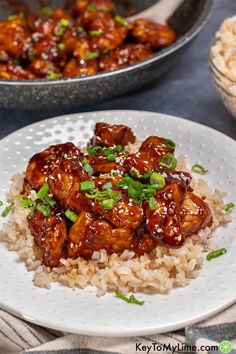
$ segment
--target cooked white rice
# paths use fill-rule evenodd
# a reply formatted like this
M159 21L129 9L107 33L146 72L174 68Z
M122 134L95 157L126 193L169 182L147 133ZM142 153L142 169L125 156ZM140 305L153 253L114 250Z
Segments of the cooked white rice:
M27 222L27 217L28 211L20 206L17 197L21 193L24 174L20 174L13 177L13 182L8 197L9 202L14 202L14 207L8 222L4 225L3 229L0 233L0 239L6 242L9 250L17 252L21 260L25 262L28 271L35 271L33 281L35 286L49 289L51 286L51 282L58 282L67 286L72 287L84 288L89 285L96 287L98 295L102 295L108 291L113 291L118 289L124 293L142 291L148 293L159 292L164 293L175 287L184 287L188 285L193 278L197 277L204 261L204 252L208 250L208 239L213 229L221 225L230 221L229 217L225 214L223 198L226 195L218 190L212 191L203 180L193 181L192 186L195 191L198 195L204 196L213 213L213 226L200 231L199 234L188 238L184 246L179 249L169 249L163 246L158 246L151 255L144 255L138 258L133 252L125 251L120 255L115 254L109 255L103 250L94 253L92 259L88 261L81 258L73 259L61 259L61 266L51 269L43 265L39 250L35 244L33 237L30 233ZM181 157L178 160L178 169L186 170L185 158Z
M216 40L215 44L211 48L211 55L213 62L218 69L227 77L236 82L236 16L232 16L234 17L227 18L222 24L219 30L216 34Z

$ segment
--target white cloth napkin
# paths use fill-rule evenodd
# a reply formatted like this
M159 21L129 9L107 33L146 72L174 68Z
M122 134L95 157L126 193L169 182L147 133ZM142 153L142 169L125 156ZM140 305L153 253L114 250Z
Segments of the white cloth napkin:
M230 353L236 354L236 304L221 313L209 319L194 326L188 327L184 330L160 335L142 336L122 338L94 337L64 333L37 326L17 318L0 309L0 354L24 353L67 354L99 354L106 353L115 354L160 353L194 353L195 351L199 353L220 353L224 350L229 350L232 344L232 349ZM223 343L221 341L228 341Z

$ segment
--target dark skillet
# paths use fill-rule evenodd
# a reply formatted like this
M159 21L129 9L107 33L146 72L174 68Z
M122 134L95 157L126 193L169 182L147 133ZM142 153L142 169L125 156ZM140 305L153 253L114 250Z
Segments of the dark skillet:
M121 95L141 87L151 81L156 79L168 70L171 65L174 65L176 57L187 47L199 33L205 24L211 8L213 0L186 0L184 3L169 20L169 24L176 30L178 37L177 43L165 49L160 51L152 57L146 60L125 68L111 72L97 74L89 77L52 80L36 80L32 81L0 80L0 108L6 108L31 109L43 109L73 106L78 106L104 100ZM133 13L134 8L140 11L153 4L155 0L135 0L131 1L119 1L119 4L126 4L126 12L128 8L128 15ZM0 17L4 18L9 15L14 7L19 5L19 0L0 0ZM38 10L41 4L48 4L50 1L37 1L25 0L20 2L28 5L31 10ZM57 7L68 6L69 0L55 0L50 2L50 6ZM123 7L119 5L119 11L124 11Z

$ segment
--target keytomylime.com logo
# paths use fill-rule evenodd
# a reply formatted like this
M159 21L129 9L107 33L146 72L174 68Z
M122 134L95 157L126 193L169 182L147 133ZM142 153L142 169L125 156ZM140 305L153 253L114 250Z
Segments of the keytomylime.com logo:
M224 341L221 341L219 345L219 349L221 353L226 354L231 353L233 349L233 346L231 342L227 340L222 340Z

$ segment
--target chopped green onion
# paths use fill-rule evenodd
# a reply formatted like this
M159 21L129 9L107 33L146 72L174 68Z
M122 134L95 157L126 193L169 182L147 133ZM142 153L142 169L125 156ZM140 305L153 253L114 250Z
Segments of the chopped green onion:
M139 178L140 177L140 173L139 170L133 167L132 167L129 173L130 173L130 175L134 178Z
M35 58L35 52L36 51L32 50L28 52L28 57L30 61L33 61Z
M115 21L123 26L127 29L129 29L129 25L128 24L122 17L117 15L116 17L115 15Z
M37 194L37 197L42 200L44 200L44 199L47 194L49 190L49 184L47 183L45 184L44 184L42 188L41 188Z
M107 160L111 162L115 161L116 159L115 155L113 154L111 154L107 156Z
M90 177L93 175L94 171L91 165L87 163L87 164L84 165L83 168L88 174Z
M206 258L207 258L208 262L209 261L213 259L221 256L225 254L226 252L227 254L227 249L225 248L221 248L223 249L216 250L209 253Z
M88 11L97 11L98 9L99 8L95 5L89 5L87 8Z
M51 8L46 6L42 8L41 11L43 14L49 17L51 17L53 12Z
M177 164L177 159L174 157L175 156L169 153L167 153L162 159L159 164L159 166L166 168L168 168L170 170L174 170L176 168Z
M112 9L108 7L104 6L89 5L87 8L87 10L92 11L111 11Z
M152 197L156 192L155 185L151 186L148 186L146 192L145 191L145 195L144 199L147 199Z
M149 200L149 206L151 210L155 210L157 206L157 202L155 198L153 197L152 196Z
M113 148L103 148L102 153L103 156L108 156L112 154L113 154L114 151Z
M83 27L80 26L78 27L77 28L78 33L84 33L85 31Z
M85 191L95 189L95 182L93 181L84 181L86 182L81 182L80 185L80 189L81 191Z
M94 149L92 148L88 148L87 151L90 156L95 157Z
M23 21L25 18L25 13L21 11L18 16L19 16L19 19L20 17Z
M165 178L159 173L152 173L152 175L150 177L150 181L151 185L155 185L156 190L157 189L161 189L164 188L165 184Z
M113 209L116 203L116 200L112 199L107 199L103 201L102 202L102 206L104 209L108 209L109 210Z
M234 203L231 202L227 204L224 209L226 213L227 212L230 211L233 207L234 209L235 204L234 206Z
M108 182L106 183L102 186L103 191L104 190L106 190L112 188L113 186L111 182Z
M144 303L144 301L140 301L133 295L132 294L129 298L121 293L121 292L117 290L116 292L115 290L115 293L116 297L117 297L122 300L128 303L139 305L143 305Z
M64 43L60 43L59 42L58 47L61 51L65 51L66 48Z
M124 187L129 186L129 184L134 180L130 177L126 176L127 177L123 177L118 183L117 186L120 187Z
M66 29L60 26L61 27L57 28L55 32L56 36L61 37L63 34L65 30Z
M141 188L137 186L139 185L135 185L135 182L132 182L128 187L128 195L132 197L143 197L142 194L142 186Z
M99 57L99 53L97 52L90 52L88 53L82 57L82 59L89 60L95 59Z
M115 145L114 151L117 152L122 152L123 150L123 149L122 145L117 145L116 147Z
M88 164L88 160L84 157L81 162L83 166L87 164Z
M15 66L21 65L20 64L19 60L18 60L14 58L12 61Z
M126 156L129 156L129 152L130 151L126 150L124 152Z
M98 190L99 189L92 189L94 190L89 190L89 191L85 193L85 196L90 199L95 199L98 193L99 193Z
M93 150L94 156L97 156L102 154L103 148L99 146L95 146L92 150Z
M31 206L35 206L36 204L37 203L26 195L19 195L18 198L19 201L21 206L25 208L27 208Z
M94 30L89 32L90 36L95 37L97 37L103 34L103 30Z
M106 189L105 191L99 192L97 192L97 193L94 198L96 198L94 199L98 201L102 201L108 199L109 199L108 191Z
M116 201L116 202L122 199L121 193L118 193L114 191L110 190L106 191L108 192L108 196L112 199Z
M10 20L14 20L18 17L15 15L9 15L7 18L7 20L12 21Z
M51 72L47 75L47 79L53 79L51 80L56 79L59 77L59 74L54 72Z
M63 19L59 19L61 20L59 21L62 26L64 27L68 27L70 23L69 20L68 20L64 18L61 18Z
M52 207L56 205L56 201L52 198L50 196L46 195L43 200L50 206Z
M169 148L174 149L176 146L175 142L169 139L165 139L164 141L164 145Z
M151 174L152 176L152 171L150 171L152 170L148 171L141 176L140 177L141 180L144 180L150 178Z
M78 215L69 209L67 209L65 213L65 215L68 219L74 223L78 220Z
M3 205L3 201L0 200L0 206L2 206Z
M202 166L200 164L196 164L192 167L192 171L201 175L204 175L209 171L207 170Z
M41 204L37 204L36 209L46 217L48 217L51 213L50 208L48 206Z
M5 217L9 214L12 209L14 205L13 201L12 203L7 206L2 212L1 216L4 217Z

